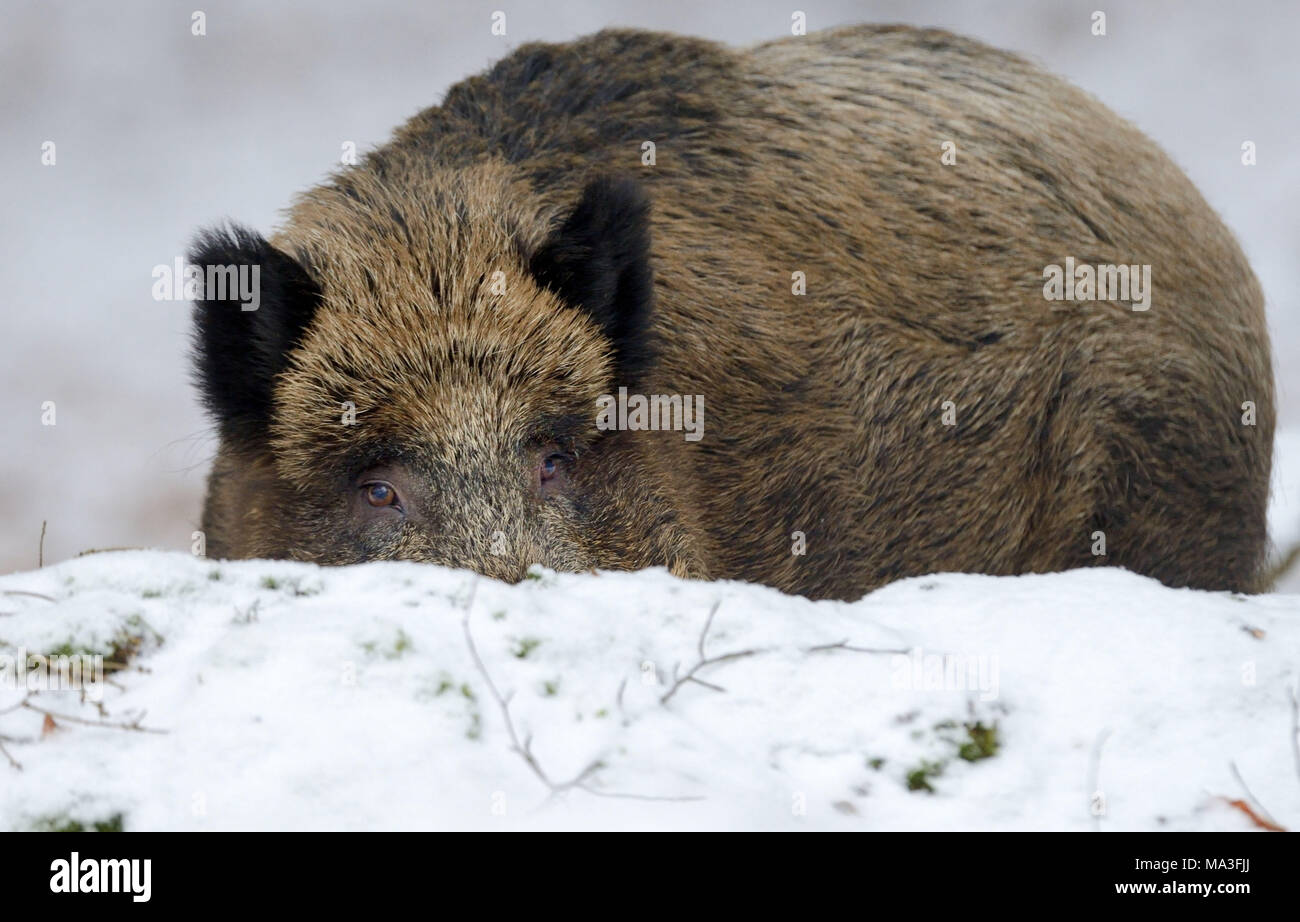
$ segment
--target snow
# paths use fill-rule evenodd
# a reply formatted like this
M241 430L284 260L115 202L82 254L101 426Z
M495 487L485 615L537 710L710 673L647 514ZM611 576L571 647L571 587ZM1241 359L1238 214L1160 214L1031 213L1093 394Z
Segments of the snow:
M896 582L854 603L813 602L749 584L681 581L664 572L536 575L515 586L429 565L389 562L327 569L294 562L218 562L174 552L136 551L97 554L0 579L0 653L109 648L116 637L142 638L129 669L109 675L99 711L92 692L40 691L28 702L55 715L53 730L11 683L0 688L0 739L21 770L0 762L0 829L24 829L74 820L88 825L120 814L127 830L214 829L636 828L775 829L1249 829L1251 821L1224 801L1253 795L1281 825L1300 825L1300 778L1292 749L1291 695L1300 665L1300 595L1243 596L1172 589L1114 567L1010 578L947 574ZM996 728L996 751L972 762L958 756L970 728ZM909 790L908 777L927 763L943 765L922 790ZM933 672L943 654L956 654L974 671ZM68 716L160 732L76 724ZM721 659L694 671L702 635L704 655Z

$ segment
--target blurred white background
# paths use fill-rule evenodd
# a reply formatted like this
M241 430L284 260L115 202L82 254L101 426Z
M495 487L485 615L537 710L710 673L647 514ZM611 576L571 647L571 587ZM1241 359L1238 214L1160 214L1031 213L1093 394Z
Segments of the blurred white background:
M1027 55L1093 93L1160 143L1185 170L1240 238L1267 293L1284 425L1300 425L1300 369L1292 360L1300 334L1300 118L1300 3L1133 0L1119 2L769 2L702 3L698 0L402 3L368 2L130 2L113 4L3 0L0 10L0 157L3 426L0 430L0 570L35 568L42 521L47 520L46 563L92 548L135 544L187 549L199 516L203 480L215 443L188 381L188 304L151 298L152 268L181 256L196 228L230 216L270 234L291 194L319 180L337 164L345 140L363 150L383 142L398 123L441 98L447 87L529 40L564 40L614 24L670 30L741 44L788 34L792 8L806 11L810 30L852 22L905 22L950 28ZM497 8L507 12L507 37L490 35L490 15ZM207 14L207 35L191 36L190 17L195 5ZM1108 35L1091 35L1090 13L1106 10ZM1242 141L1257 143L1258 166L1241 166ZM41 404L56 401L57 426L41 425ZM57 144L57 166L41 165L42 143Z

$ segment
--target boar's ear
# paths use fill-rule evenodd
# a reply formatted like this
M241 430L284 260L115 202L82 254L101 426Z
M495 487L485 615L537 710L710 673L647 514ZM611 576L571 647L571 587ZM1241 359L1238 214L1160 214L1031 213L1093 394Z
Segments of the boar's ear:
M288 353L303 334L319 303L321 290L299 262L272 246L258 233L236 226L202 233L190 251L190 263L202 273L201 294L195 301L194 354L196 380L205 406L218 423L223 436L253 444L265 438L270 418L274 378L287 367Z
M566 303L587 313L614 344L619 383L636 383L654 358L649 332L652 309L653 281L649 252L649 202L636 181L603 177L588 182L576 207L530 259L530 270L540 283L558 294Z

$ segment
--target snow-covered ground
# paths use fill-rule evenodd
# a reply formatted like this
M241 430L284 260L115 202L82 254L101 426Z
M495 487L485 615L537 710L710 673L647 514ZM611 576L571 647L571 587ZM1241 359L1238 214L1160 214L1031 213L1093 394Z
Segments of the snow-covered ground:
M644 828L1029 829L1252 829L1257 825L1233 800L1279 826L1300 828L1300 757L1293 697L1300 675L1300 594L1245 596L1177 590L1114 568L1011 578L945 574L898 582L854 603L812 602L748 584L682 582L664 573L539 574L515 587L434 566L399 562L330 569L289 562L220 562L156 550L96 554L0 579L0 829L121 827L127 829ZM18 681L16 661L22 653L105 654L107 682L78 691L50 690L38 675ZM1279 436L1272 509L1274 541L1283 549L1300 539L1300 434Z
M98 650L131 664L85 692L0 690L0 741L21 770L0 761L0 829L119 825L127 829L647 828L872 829L1248 829L1252 820L1227 802L1253 795L1279 825L1300 827L1300 784L1291 700L1300 667L1300 595L1245 597L1171 589L1115 568L1014 578L945 574L899 582L854 603L812 602L753 585L681 582L662 572L565 576L543 572L515 587L432 566L394 562L328 570L289 562L215 562L163 551L100 554L0 579L0 653Z

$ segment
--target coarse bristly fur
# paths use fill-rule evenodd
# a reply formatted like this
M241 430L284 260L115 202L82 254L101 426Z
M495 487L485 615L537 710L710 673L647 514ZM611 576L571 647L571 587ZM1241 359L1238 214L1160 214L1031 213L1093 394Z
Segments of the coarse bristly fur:
M1115 564L1181 587L1259 590L1275 409L1261 290L1236 242L1183 174L1143 135L1088 96L1016 57L943 31L861 25L739 49L672 35L615 29L567 44L527 44L400 128L391 142L299 197L272 241L238 228L202 236L191 257L196 264L260 266L262 302L255 312L214 296L196 304L197 381L222 435L202 522L213 556L288 557L331 564L397 558L433 561L515 581L534 563L565 570L666 567L683 576L751 580L809 596L852 599L892 579L942 570L1010 574ZM1152 266L1150 310L1115 301L1047 302L1043 269L1069 257L1082 264ZM600 431L596 399L623 386L635 394L702 395L706 414L699 442L674 431ZM942 142L955 143L957 163L941 163ZM654 165L642 163L644 142L655 143Z

